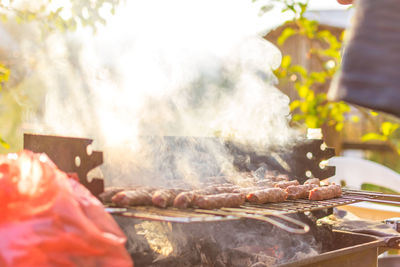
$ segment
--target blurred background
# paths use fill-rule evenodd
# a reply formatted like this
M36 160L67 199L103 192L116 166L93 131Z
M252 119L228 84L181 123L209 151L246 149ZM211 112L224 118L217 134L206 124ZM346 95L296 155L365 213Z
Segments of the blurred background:
M274 0L244 0L239 3L205 1L201 4L193 2L177 1L69 0L60 1L40 0L31 1L0 0L0 154L22 150L23 132L46 133L79 136L93 138L93 133L108 131L118 136L128 137L135 133L135 127L124 130L124 124L131 119L133 125L138 125L134 118L140 112L137 106L144 104L135 102L143 92L149 96L162 95L176 85L202 83L194 74L199 69L186 62L195 62L211 72L215 66L209 62L205 63L199 49L212 47L214 52L210 57L220 57L231 44L239 43L243 37L256 35L273 44L279 49L282 57L279 65L272 58L267 68L271 68L276 79L265 79L266 83L275 85L289 98L290 126L305 134L308 128L321 128L326 145L336 148L337 155L368 159L386 166L396 172L400 172L400 137L399 120L391 116L342 102L327 101L327 93L331 80L340 68L341 55L346 37L346 29L350 26L353 12L353 7L339 5L335 0L326 1ZM396 192L393 188L384 188L366 184L365 189L377 189L381 191ZM154 67L155 62L161 64L168 74L159 75L160 69ZM162 57L152 59L154 50L161 51ZM167 79L174 76L177 71L186 78ZM191 70L176 67L183 62ZM271 54L280 56L271 45ZM135 93L136 88L146 88L140 93ZM125 94L131 91L129 100ZM118 116L111 114L116 109ZM175 67L169 67L172 61ZM181 57L182 53L189 56Z

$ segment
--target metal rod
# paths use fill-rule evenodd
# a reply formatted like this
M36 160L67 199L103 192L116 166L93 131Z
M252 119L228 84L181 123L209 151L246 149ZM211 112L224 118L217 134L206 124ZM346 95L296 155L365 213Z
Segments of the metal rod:
M304 223L284 215L280 214L270 214L268 215L274 216L298 226L302 228L301 229L288 226L284 224L269 217L264 216L252 215L246 213L246 211L236 212L231 212L220 210L211 210L195 209L196 212L205 213L207 214L226 215L234 216L242 218L253 219L270 223L275 226L281 229L291 233L298 234L303 234L307 233L310 229L310 227Z
M127 212L123 212L115 215L121 215L125 217L128 217L140 219L157 221L168 222L183 223L202 222L213 221L230 220L234 220L241 219L238 217L230 216L218 217L214 216L206 217L177 217L158 215L146 213Z
M243 212L256 214L267 215L274 215L276 214L275 210L274 212L268 211L264 209L260 209L252 207L241 206L241 208L221 208L221 210L236 212Z
M400 200L400 195L392 194L387 194L379 192L368 191L358 190L347 189L343 189L344 192L349 193L353 193L363 195L365 195L377 197L382 197L388 199L396 199Z
M361 197L347 196L342 196L345 198L354 199L354 200L370 202L379 203L395 205L400 205L400 201L396 201L386 200L374 198L365 198Z

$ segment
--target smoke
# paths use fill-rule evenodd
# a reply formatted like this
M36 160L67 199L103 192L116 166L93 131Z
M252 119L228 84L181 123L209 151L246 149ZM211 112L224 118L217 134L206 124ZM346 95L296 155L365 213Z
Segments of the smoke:
M105 152L105 176L108 184L149 183L162 185L166 180L180 179L188 183L196 183L201 177L220 174L233 171L232 160L218 140L192 138L189 142L157 140L155 136L176 136L213 137L217 136L259 149L266 149L271 146L286 146L295 142L297 134L289 127L289 98L275 87L276 80L271 70L279 66L281 59L280 51L262 37L257 5L248 1L190 1L186 0L156 1L130 1L118 9L114 17L110 17L107 26L100 28L96 36L91 36L85 29L73 35L53 37L48 43L50 53L42 72L46 79L48 90L42 114L34 119L36 132L39 126L42 133L89 137L95 140L99 149Z

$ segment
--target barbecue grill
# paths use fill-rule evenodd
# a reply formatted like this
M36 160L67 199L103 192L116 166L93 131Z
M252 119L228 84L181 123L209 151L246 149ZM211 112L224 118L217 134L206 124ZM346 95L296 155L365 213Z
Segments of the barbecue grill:
M130 240L128 247L133 246L132 253L136 264L160 266L178 266L188 264L188 260L180 261L175 257L159 259L154 251L143 251L142 247L138 253L136 244L140 238L133 226L147 222L151 225L167 226L170 232L166 236L174 235L191 236L191 240L203 240L200 232L205 231L212 236L222 232L220 227L229 229L229 224L235 229L242 229L244 234L255 226L259 229L265 228L262 233L279 232L275 237L286 236L289 240L298 238L288 234L305 234L320 241L322 247L319 254L304 258L276 257L276 250L286 249L282 247L277 248L274 253L267 255L261 260L254 256L260 254L240 251L244 261L251 258L256 262L269 262L275 266L336 266L340 264L344 266L353 266L354 262L361 266L377 266L377 256L390 247L399 248L400 237L396 236L389 238L326 229L321 231L315 220L333 213L334 207L365 201L393 204L399 204L400 196L355 190L343 190L343 197L321 201L299 200L288 200L282 203L258 204L245 204L238 208L222 208L217 210L161 208L151 207L133 207L121 208L110 205L105 207L114 217L128 236L135 236L134 240ZM255 152L230 143L224 144L233 156L233 160L238 169L242 171L257 170L261 165L304 181L311 175L321 178L327 178L334 175L334 166L321 167L320 162L334 156L333 149L324 147L322 140L305 140L289 150L271 149L272 153ZM37 152L45 152L64 171L77 173L82 183L96 196L102 191L102 181L96 178L89 182L87 176L88 171L102 163L102 152L87 150L92 141L90 139L24 134L24 148ZM226 258L235 255L236 250L231 251L208 242L197 250L199 257L189 264L196 264L196 260L211 266L229 266L234 265L233 261L217 259L219 257ZM211 256L201 250L205 248L213 251L220 256ZM198 247L197 241L192 246L188 245L186 237L186 247ZM166 139L173 142L177 138L167 137ZM243 230L243 225L251 226Z

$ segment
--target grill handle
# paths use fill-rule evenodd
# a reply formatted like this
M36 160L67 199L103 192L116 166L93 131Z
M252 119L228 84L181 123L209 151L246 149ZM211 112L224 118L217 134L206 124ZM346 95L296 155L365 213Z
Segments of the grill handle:
M213 210L195 209L196 212L217 215L230 216L234 216L242 218L251 219L267 222L277 227L290 233L297 234L304 234L309 232L310 228L308 225L300 221L284 215L275 213L261 214L263 215L257 214L257 211L250 211L246 210L245 213L242 209L228 208L223 208L220 210ZM265 215L272 216L276 217L282 220L294 224L300 228L295 228L288 226L283 223Z
M364 190L363 190L344 189L343 188L343 192L350 194L362 195L372 197L379 197L379 199L386 200L395 201L400 202L400 195L398 194L387 194L379 192L368 191Z
M344 198L352 199L354 200L370 202L375 203L379 203L393 205L400 205L400 201L396 201L381 199L376 198L358 197L351 196L351 197L344 196Z

